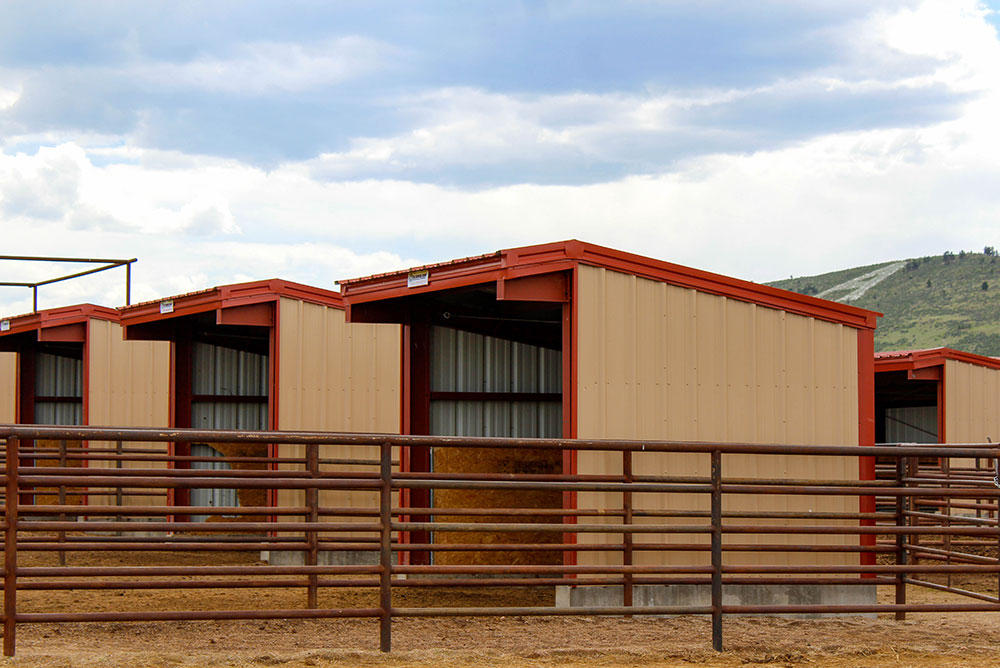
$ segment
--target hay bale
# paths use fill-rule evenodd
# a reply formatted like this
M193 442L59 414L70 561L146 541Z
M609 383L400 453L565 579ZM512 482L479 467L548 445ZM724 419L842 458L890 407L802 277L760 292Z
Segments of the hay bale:
M445 473L556 474L562 473L562 452L552 450L468 448L437 448L434 453L434 471ZM562 492L545 490L473 490L439 489L434 492L434 508L447 508L562 509ZM562 564L562 551L501 551L435 552L435 563L445 565L487 564L492 565ZM563 541L560 533L533 531L505 532L439 532L433 534L434 544L515 544L536 543L559 544ZM548 516L485 515L481 516L436 515L437 522L490 523L556 523L559 518Z

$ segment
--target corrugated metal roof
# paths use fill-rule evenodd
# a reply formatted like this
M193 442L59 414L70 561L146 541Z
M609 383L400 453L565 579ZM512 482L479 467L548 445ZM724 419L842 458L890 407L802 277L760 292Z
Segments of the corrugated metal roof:
M443 267L468 263L475 262L487 259L500 257L504 251L497 251L492 253L488 253L440 262L427 264L394 271L381 273L357 278L337 280L335 284L344 285L366 281L406 275L413 272L428 270Z

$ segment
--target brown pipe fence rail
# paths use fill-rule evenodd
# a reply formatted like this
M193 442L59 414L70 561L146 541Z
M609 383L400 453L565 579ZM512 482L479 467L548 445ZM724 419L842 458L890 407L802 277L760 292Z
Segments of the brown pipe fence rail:
M390 651L392 620L407 617L578 615L705 615L711 618L713 647L721 651L724 614L858 614L945 611L1000 611L998 488L992 476L996 450L991 445L874 447L641 441L416 437L314 432L254 432L0 425L3 448L4 605L2 614L4 655L13 656L18 624L128 621L285 619L366 617L379 620L381 650ZM400 472L395 459L403 448L430 447L612 452L621 458L621 474ZM34 592L108 592L242 589L287 592L283 609L191 609L196 598L180 599L183 609L127 610L121 603L90 610L39 610ZM877 479L767 478L725 474L726 458L743 455L762 458L800 455L858 465L859 457L879 457ZM440 607L431 595L422 606L393 597L400 592L499 591L544 592L598 589L612 591L622 605L539 605L537 597L517 606ZM895 603L861 602L805 604L725 601L724 590L745 587L892 588ZM170 443L269 444L270 457L200 457L171 455ZM635 604L641 587L703 586L706 596L696 604ZM459 490L479 500L452 507L402 507L403 490ZM169 504L183 490L229 490L259 501L225 506ZM649 456L698 457L703 475L650 474ZM257 553L288 565L194 563L174 558L184 553L205 558L220 553ZM907 585L943 590L973 602L907 603ZM517 506L536 491L579 500L569 508ZM953 586L955 576L996 579L996 594ZM106 555L149 554L165 562L152 565L116 565ZM330 605L329 592L351 592L356 606ZM367 456L333 457L348 447ZM503 494L508 507L497 507L495 494Z

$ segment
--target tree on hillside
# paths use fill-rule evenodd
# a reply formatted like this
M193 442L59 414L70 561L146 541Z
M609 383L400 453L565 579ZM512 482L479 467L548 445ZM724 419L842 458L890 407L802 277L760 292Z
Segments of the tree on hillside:
M946 264L950 264L954 259L954 253L950 251L945 251L942 256L943 262Z
M997 255L996 249L992 246L985 246L983 251L984 255L989 257L993 257Z
M980 288L984 291L987 291L989 286L988 287L988 282L984 281L983 282Z

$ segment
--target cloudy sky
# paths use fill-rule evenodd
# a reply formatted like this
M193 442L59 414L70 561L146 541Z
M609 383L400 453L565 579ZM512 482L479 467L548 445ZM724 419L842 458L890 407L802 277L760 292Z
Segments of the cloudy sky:
M334 280L527 244L574 237L760 282L888 260L1000 244L1000 0L808 0L737 3L708 0L421 2L282 0L32 2L0 3L0 254L136 258L134 301L244 280L279 277L332 288ZM40 290L41 308L82 302L122 304L124 275L117 271ZM40 279L73 268L0 263L0 281ZM30 290L0 287L0 314L30 311Z

